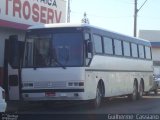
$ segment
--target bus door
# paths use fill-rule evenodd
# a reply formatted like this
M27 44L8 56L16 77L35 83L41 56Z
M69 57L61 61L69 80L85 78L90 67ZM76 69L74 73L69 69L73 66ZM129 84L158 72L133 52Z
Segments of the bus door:
M23 43L24 42L18 41L18 37L17 35L13 35L11 36L10 36L8 40L5 41L5 59L4 61L5 65L4 63L5 69L5 88L8 100L20 100L20 85L19 87L20 83L20 59L22 55Z

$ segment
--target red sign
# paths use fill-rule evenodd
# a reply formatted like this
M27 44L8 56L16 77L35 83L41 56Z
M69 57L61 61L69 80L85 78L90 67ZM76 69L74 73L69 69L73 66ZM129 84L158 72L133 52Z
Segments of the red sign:
M37 24L41 24L56 23L65 22L66 12L66 2L63 0L24 0L2 0L2 4L0 4L0 26L14 27L21 29L26 29L28 26Z

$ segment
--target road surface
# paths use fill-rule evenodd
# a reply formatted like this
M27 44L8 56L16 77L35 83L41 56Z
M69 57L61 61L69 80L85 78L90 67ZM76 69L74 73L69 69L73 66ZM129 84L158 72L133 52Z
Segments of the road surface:
M126 98L124 97L120 97L114 98L108 101L105 101L100 108L96 109L95 110L91 103L86 103L81 104L73 103L56 103L44 104L38 103L21 105L21 107L19 110L17 107L18 105L16 104L8 103L8 106L7 111L12 112L24 113L31 114L39 114L43 113L49 114L47 113L59 114L106 114L111 113L118 114L116 113L123 114L130 114L137 113L144 114L142 113L149 114L156 114L160 113L160 91L158 95L155 95L152 93L147 96L142 96L144 97L140 100L134 101L130 101Z

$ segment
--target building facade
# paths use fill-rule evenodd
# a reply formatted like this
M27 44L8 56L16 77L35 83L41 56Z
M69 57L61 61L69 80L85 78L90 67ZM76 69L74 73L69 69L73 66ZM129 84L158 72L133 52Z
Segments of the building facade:
M156 75L160 75L160 30L140 30L139 33L139 37L143 39L149 40L151 42L152 48L152 56L153 60L154 74Z
M19 98L19 83L14 81L18 77L13 76L19 72L12 69L11 71L12 67L8 64L11 56L13 59L19 55L13 55L12 50L15 53L18 42L8 42L11 41L24 41L25 37L25 33L28 27L34 25L44 24L55 23L62 23L66 22L66 0L2 0L0 4L0 86L2 86L5 90L9 100L18 100ZM10 56L9 57L9 53L12 55ZM11 78L11 81L8 80ZM9 85L12 84L12 87ZM9 75L12 74L12 76Z

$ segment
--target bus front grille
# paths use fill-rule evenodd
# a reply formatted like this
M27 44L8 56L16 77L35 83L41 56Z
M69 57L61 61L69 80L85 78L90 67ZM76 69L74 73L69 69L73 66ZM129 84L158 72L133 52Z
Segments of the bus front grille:
M67 87L66 82L62 81L51 82L48 82L44 81L46 82L34 82L34 88L57 88L66 87L66 85Z

